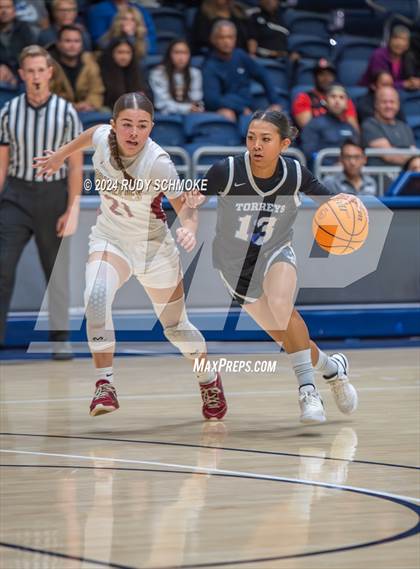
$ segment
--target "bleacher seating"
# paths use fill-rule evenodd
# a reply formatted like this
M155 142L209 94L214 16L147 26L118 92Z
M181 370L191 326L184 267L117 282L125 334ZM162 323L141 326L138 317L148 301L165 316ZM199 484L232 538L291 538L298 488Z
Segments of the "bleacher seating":
M313 12L309 12L291 9L288 9L284 15L284 21L285 25L293 35L298 34L307 34L309 29L311 34L315 36L329 38L329 32L328 28L329 24L329 17L323 14Z
M215 113L191 113L185 117L184 122L185 133L188 139L193 143L201 142L202 144L235 145L241 143L241 137L235 123Z
M180 38L184 38L186 34L186 25L183 12L180 10L168 7L161 7L157 8L148 8L151 14L156 28L159 32L166 31L173 33Z
M338 62L337 67L337 77L339 82L346 86L356 86L361 78L366 68L366 61L361 60L357 59L345 59Z
M321 38L313 35L295 34L288 37L288 47L289 51L295 51L305 58L318 59L323 57L329 59L332 55L330 41L326 38Z
M288 89L290 80L289 73L289 69L288 62L284 60L277 60L262 58L258 58L258 62L264 67L270 77L271 80L274 85L283 89Z
M154 125L151 136L159 144L163 146L183 146L186 141L184 129L183 120L180 115L169 115L156 113L154 117Z
M172 31L167 31L163 30L157 32L157 53L163 55L165 53L170 43L174 40L179 38L178 34Z
M287 0L282 3L282 12L285 26L291 31L288 40L288 50L300 52L301 58L294 66L287 58L281 60L257 58L269 74L271 82L277 92L283 109L290 114L291 103L299 92L310 90L313 86L313 69L318 59L323 56L333 62L337 70L337 80L346 86L349 96L354 100L366 93L366 88L358 85L371 54L382 42L385 22L393 14L398 13L404 18L415 18L419 0L324 0L320 2L313 0ZM203 145L238 145L243 143L250 116L239 117L237 124L227 120L215 113L195 113L185 116L157 114L155 118L155 125L152 135L157 142L165 146L181 146L191 151ZM157 8L148 8L154 20L157 36L158 54L145 56L140 63L142 69L148 72L162 62L162 58L170 42L176 38L189 38L197 9L181 2L166 2L164 6ZM401 92L401 105L420 147L420 92ZM110 113L80 113L84 128L109 121ZM254 82L250 85L256 108L266 108L269 104L263 88L259 83ZM0 106L20 92L0 85ZM205 55L194 55L190 61L193 66L201 68ZM253 7L259 5L257 0L241 0L246 6Z
M406 117L420 117L420 91L416 91L406 92L401 96L401 104Z

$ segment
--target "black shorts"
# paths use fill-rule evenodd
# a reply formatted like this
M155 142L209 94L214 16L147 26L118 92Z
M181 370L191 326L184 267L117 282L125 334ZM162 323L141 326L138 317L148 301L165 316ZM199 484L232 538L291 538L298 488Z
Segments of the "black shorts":
M240 274L239 279L235 276L219 269L219 273L225 285L233 299L237 301L240 305L257 301L263 294L263 281L271 266L276 263L285 262L291 265L296 269L296 258L295 253L291 245L288 243L284 245L260 256L255 264L245 267Z

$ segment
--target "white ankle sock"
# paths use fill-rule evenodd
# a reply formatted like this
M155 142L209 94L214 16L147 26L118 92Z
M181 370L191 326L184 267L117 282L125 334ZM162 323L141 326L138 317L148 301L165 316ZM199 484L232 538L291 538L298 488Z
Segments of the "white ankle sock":
M105 380L111 383L113 382L113 367L111 366L112 367L96 368L95 373L96 371L96 379L97 381L101 380Z
M216 379L217 375L215 372L211 371L207 372L205 371L203 372L196 372L196 376L200 384L202 385L213 382Z
M292 366L296 376L299 385L299 389L305 386L310 386L315 388L315 382L314 371L311 360L311 349L307 349L294 353L288 354L291 360Z
M334 376L337 373L338 369L337 363L333 360L325 353L319 349L319 353L318 360L315 366L314 366L316 370L322 372L322 374L328 377Z

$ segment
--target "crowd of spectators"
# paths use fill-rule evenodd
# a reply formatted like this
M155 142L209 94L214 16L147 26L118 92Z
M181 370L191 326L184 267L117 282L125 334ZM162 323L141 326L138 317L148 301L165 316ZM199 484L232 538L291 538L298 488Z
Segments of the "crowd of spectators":
M83 113L110 112L119 95L128 91L144 92L153 99L159 113L183 115L194 113L213 112L239 125L241 115L248 115L261 106L255 95L255 84L270 108L281 109L283 105L282 93L265 62L270 61L282 64L290 80L290 91L302 54L289 48L290 31L279 0L260 0L254 4L229 0L208 0L184 2L158 2L154 0L53 0L49 6L42 0L0 0L0 87L19 88L18 57L24 47L34 44L44 46L55 60L51 91L71 102L83 117ZM346 87L340 84L334 62L324 57L312 59L313 85L292 93L290 115L301 132L297 140L310 166L317 151L327 147L342 147L340 162L344 169L340 183L345 185L352 175L356 191L363 191L367 183L350 172L355 163L364 165L364 160L345 158L363 152L363 148L415 147L415 137L400 104L401 95L420 91L419 57L409 46L417 41L406 26L396 25L392 30L386 45L373 51L359 82L367 90L353 101ZM159 28L153 17L160 5L174 6L195 11L183 37L174 37L162 50L159 46ZM387 155L376 159L377 164L404 166L408 155ZM342 143L349 140L355 142L350 153Z

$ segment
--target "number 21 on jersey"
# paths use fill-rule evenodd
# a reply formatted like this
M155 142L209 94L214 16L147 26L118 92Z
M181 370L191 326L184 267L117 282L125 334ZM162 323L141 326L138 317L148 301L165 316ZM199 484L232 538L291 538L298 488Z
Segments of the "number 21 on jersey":
M255 225L252 235L250 235L250 227L253 216L248 214L239 218L239 228L235 233L235 237L242 240L253 243L254 245L261 246L269 241L273 233L275 223L277 221L275 217L270 216L260 217Z

